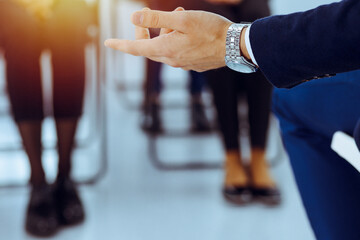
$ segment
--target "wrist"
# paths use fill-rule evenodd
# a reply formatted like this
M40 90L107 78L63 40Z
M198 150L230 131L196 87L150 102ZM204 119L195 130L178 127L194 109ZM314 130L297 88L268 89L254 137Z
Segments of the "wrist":
M241 32L240 39L240 50L243 57L244 55L244 58L248 61L252 63L252 60L246 46L245 37L246 32L248 29L248 27L244 27Z

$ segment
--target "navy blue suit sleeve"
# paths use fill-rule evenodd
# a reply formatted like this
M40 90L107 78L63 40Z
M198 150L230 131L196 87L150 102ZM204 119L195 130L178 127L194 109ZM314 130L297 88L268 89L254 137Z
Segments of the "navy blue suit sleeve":
M250 40L253 52L257 62L264 75L277 87L289 88L307 80L310 80L328 74L332 74L350 71L356 69L360 69L360 0L346 0L339 2L321 6L312 10L287 15L267 17L254 22L250 30Z

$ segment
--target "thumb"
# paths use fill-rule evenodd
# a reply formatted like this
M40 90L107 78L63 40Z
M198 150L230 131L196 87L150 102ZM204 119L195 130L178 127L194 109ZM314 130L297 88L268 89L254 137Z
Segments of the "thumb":
M183 23L186 21L186 11L179 11L171 12L151 10L144 10L135 12L132 16L131 19L134 25L140 26L146 28L164 28L176 30L183 32L187 31L186 30L186 24Z

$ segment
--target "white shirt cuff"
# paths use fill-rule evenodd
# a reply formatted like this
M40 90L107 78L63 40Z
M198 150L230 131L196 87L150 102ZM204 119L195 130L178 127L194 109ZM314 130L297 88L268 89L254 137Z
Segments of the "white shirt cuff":
M251 47L250 38L250 31L251 25L244 30L246 30L245 35L245 42L247 50L253 63L257 66L258 66L258 65L255 58Z

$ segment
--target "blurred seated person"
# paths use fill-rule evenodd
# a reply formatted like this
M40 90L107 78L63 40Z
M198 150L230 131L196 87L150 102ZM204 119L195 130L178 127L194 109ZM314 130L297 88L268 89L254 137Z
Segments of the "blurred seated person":
M85 70L84 47L86 43L86 31L91 18L85 2L78 0L8 0L0 2L0 25L1 47L5 52L8 91L13 115L19 130L30 165L31 171L30 183L31 191L26 216L26 230L31 234L39 236L49 236L54 234L61 225L73 225L84 221L84 210L75 184L71 179L71 158L78 121L82 113L85 78ZM53 82L53 114L55 119L57 132L58 168L58 174L54 184L48 185L42 163L42 155L41 130L44 117L41 80L40 55L44 49L50 49L52 58Z
M226 154L225 165L225 176L223 190L224 197L229 201L236 204L244 204L254 199L262 201L265 204L272 205L279 204L281 199L279 191L270 173L265 154L266 142L269 123L271 99L272 87L260 71L252 74L246 74L233 71L228 68L222 68L205 72L206 77L212 90L216 107L220 130L222 136ZM269 16L270 12L267 0L207 0L215 6L217 6L210 11L221 15L235 22L251 22L259 18ZM239 97L244 94L247 99L249 132L251 147L251 157L248 172L241 158L239 135L239 122L238 109Z
M270 173L265 154L266 143L270 113L272 87L267 81L260 71L249 75L232 71L228 68L222 68L203 73L205 77L208 81L213 93L214 101L217 112L217 117L226 152L225 161L225 173L223 191L224 198L232 203L242 205L250 202L255 198L266 204L273 205L279 204L281 200L280 193ZM150 9L159 10L171 11L180 5L186 9L201 10L217 13L235 22L245 21L250 22L270 15L269 5L267 0L203 0L199 1L181 0L164 1L156 0L150 0L149 5ZM248 172L241 158L239 135L238 101L241 94L245 94L247 98L248 108L248 117L251 148L251 159Z
M162 121L160 115L160 94L162 89L161 72L162 64L148 59L146 59L146 76L144 86L144 102L143 107L144 115L142 121L142 127L146 132L155 133L159 133L163 131ZM206 82L203 75L193 71L190 71L189 91L191 96L191 132L206 132L210 130L210 124L205 113L202 98L202 93ZM152 9L167 10L174 5L174 1L148 0L144 3ZM151 29L150 33L152 38L158 36L160 32L159 29Z

